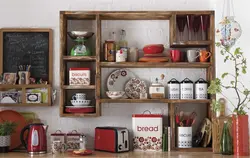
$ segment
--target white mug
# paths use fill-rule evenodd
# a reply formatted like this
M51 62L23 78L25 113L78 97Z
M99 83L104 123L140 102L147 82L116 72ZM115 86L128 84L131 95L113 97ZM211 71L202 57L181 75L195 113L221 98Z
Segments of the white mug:
M197 50L188 50L187 52L187 56L188 62L195 62L196 60L199 56L199 51Z
M72 100L86 100L86 94L84 93L76 93L72 96Z

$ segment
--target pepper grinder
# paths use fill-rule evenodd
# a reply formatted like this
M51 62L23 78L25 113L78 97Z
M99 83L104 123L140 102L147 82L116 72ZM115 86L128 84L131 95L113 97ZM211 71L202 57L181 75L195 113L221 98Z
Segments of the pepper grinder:
M80 137L80 150L86 150L86 136L83 134L81 134Z

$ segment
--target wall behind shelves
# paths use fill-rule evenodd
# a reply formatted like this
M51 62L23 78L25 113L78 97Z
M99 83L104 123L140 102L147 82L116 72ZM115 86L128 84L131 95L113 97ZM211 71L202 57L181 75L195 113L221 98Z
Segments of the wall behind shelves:
M48 27L53 29L54 33L54 60L53 64L54 70L54 88L58 90L60 85L59 74L59 50L60 39L59 36L59 10L104 10L108 11L115 10L136 10L140 11L145 10L203 10L216 9L220 10L219 2L212 0L202 0L202 4L200 0L128 0L124 1L118 0L71 0L70 2L65 0L28 0L24 1L16 0L7 0L9 1L0 0L0 8L1 12L0 17L1 20L0 27ZM1 109L13 109L19 111L32 111L37 113L44 123L49 125L48 135L58 129L60 129L65 132L75 129L85 133L89 136L89 146L92 147L93 143L94 128L97 126L108 125L113 125L120 126L124 125L131 129L131 113L141 113L143 110L152 108L152 103L143 105L131 104L127 105L121 104L105 104L102 106L103 116L98 118L59 118L59 101L57 97L56 104L52 107L10 107L12 108L1 107ZM167 107L163 104L158 104L151 110L157 112L157 113L162 111L160 109ZM155 40L158 41L157 36L146 40L151 42ZM242 42L246 38L246 34L241 41L247 50L247 44ZM176 71L181 74L177 76L181 79L181 75L182 70ZM193 71L188 70L187 74L193 74ZM109 69L105 75L108 75L112 69ZM240 10L239 2L236 3L239 10ZM167 113L167 109L164 109L163 113ZM144 79L148 80L147 76L145 74ZM245 24L249 24L241 19L240 19ZM149 68L146 72L152 72ZM194 79L198 79L198 76L195 76ZM155 28L151 24L149 27ZM170 68L168 72L171 72Z

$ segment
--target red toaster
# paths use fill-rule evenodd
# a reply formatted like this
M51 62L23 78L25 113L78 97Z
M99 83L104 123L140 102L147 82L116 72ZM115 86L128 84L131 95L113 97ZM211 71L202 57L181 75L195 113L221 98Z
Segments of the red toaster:
M106 127L96 127L95 130L95 150L105 151L117 153L120 152L124 152L129 151L129 134L128 129L121 127L112 127L108 126Z

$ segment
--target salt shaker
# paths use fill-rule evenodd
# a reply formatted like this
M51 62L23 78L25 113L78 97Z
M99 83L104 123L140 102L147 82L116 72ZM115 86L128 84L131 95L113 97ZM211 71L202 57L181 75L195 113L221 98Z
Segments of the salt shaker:
M80 150L86 150L86 136L83 134L81 134L80 137Z

